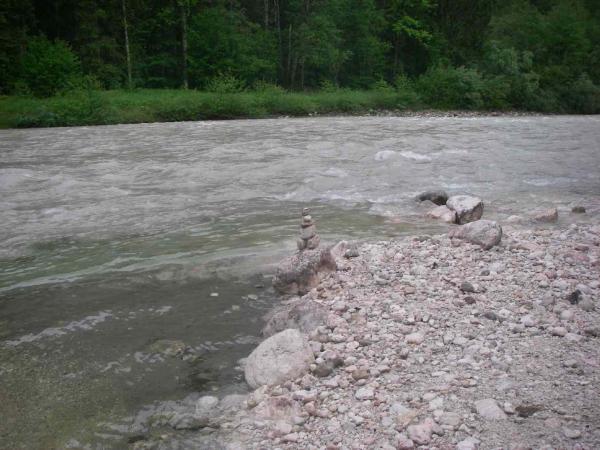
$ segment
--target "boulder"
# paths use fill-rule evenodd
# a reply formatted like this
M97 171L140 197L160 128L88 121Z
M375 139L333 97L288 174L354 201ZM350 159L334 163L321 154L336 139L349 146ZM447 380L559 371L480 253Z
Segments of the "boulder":
M436 219L441 220L447 223L456 223L457 219L457 215L455 211L451 210L446 206L442 205L435 208L427 213L426 216L432 218Z
M247 358L245 366L245 377L247 382L253 389L265 385L273 385L297 378L308 372L310 366L314 361L313 352L305 336L295 329L287 329L270 337L261 343Z
M451 210L456 211L457 219L456 223L463 224L479 220L482 216L484 207L483 201L478 197L466 195L451 196L446 203L446 206Z
M502 228L497 222L488 220L479 220L451 229L448 235L450 238L454 238L464 240L473 244L480 245L483 249L487 250L500 243L502 236Z
M274 288L281 294L305 294L318 285L320 275L334 271L338 268L330 247L326 249L319 249L299 251L292 256L285 259L280 263L273 281Z
M312 300L304 300L299 298L295 298L268 313L265 318L267 322L262 331L263 336L268 337L286 329L296 329L307 334L326 322L329 310L323 305Z
M583 206L573 206L571 210L572 213L581 214L585 214L586 212L586 208Z
M424 201L428 200L438 205L445 205L448 200L449 196L445 191L441 190L433 190L429 191L425 191L416 196L416 200L420 201Z
M558 219L558 212L556 208L550 208L545 210L539 210L534 213L534 220L538 222L547 222L545 223L556 222Z

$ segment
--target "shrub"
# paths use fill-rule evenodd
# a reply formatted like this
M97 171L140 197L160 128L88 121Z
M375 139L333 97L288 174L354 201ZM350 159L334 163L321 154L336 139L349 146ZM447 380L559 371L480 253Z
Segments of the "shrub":
M215 93L224 94L237 93L241 92L245 90L245 83L241 80L232 75L220 75L210 79L206 85L206 91Z
M595 114L600 113L600 87L596 86L587 75L584 73L574 82L568 86L563 96L565 104L569 112L589 114Z
M53 95L67 87L69 83L81 76L80 64L78 59L67 44L59 40L52 42L44 37L37 37L29 40L22 64L22 77L33 94L39 97L48 97Z
M458 68L438 66L430 70L420 77L417 82L417 90L427 104L434 107L446 109L458 108L461 109L480 109L483 105L482 91L484 87L484 83L481 76L478 71L462 67Z

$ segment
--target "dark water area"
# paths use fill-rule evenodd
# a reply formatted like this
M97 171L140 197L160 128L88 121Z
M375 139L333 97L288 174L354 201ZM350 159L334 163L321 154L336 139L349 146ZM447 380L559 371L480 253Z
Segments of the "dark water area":
M263 315L279 300L269 285L275 262L293 251L301 207L311 206L322 238L330 243L340 239L379 240L415 234L444 232L445 227L424 219L424 211L412 198L423 189L442 188L451 193L473 193L485 199L485 217L502 220L513 214L527 215L534 207L558 206L563 224L572 205L581 204L589 208L584 220L596 221L600 210L600 118L595 116L554 116L548 117L414 118L381 117L255 120L224 122L197 122L0 131L0 417L0 448L63 448L75 441L99 448L126 446L127 428L121 425L151 402L177 400L195 392L243 392L246 388L237 364L259 342ZM156 346L163 342L182 343L186 350L172 356Z

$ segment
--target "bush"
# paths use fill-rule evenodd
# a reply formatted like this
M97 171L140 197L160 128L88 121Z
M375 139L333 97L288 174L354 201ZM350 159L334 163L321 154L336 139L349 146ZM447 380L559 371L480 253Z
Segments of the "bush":
M564 98L564 102L569 112L589 114L595 114L600 113L600 87L596 86L586 74L582 74L576 81L569 85L563 97Z
M210 79L207 83L205 87L206 91L216 93L223 94L227 94L243 92L245 89L245 83L241 80L232 75L220 75Z
M49 97L66 88L69 83L81 76L80 63L77 57L66 43L59 40L52 42L44 37L31 38L28 43L26 52L23 58L22 67L22 78L35 96L42 97Z
M482 93L484 90L484 82L478 71L462 67L458 68L438 66L430 70L419 78L416 85L418 92L429 106L445 109L480 109L483 105Z

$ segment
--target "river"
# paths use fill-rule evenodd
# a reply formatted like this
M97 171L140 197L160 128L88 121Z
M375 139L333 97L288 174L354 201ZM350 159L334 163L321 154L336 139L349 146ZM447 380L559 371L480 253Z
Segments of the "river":
M124 423L152 402L178 400L194 392L242 392L246 389L236 361L248 354L260 339L261 318L277 300L269 282L276 261L294 250L301 208L310 206L323 241L333 242L339 239L380 240L404 235L443 232L446 227L424 219L424 211L412 198L423 189L442 188L451 193L473 193L485 199L485 217L502 221L512 214L528 215L533 208L556 205L561 213L560 225L568 222L571 205L586 205L588 212L581 220L597 221L600 210L600 116L535 116L527 117L409 117L319 118L200 122L0 131L0 417L0 448L62 448L80 442L96 448L126 446L127 430L113 424ZM181 340L188 350L174 358L154 351L157 340Z

